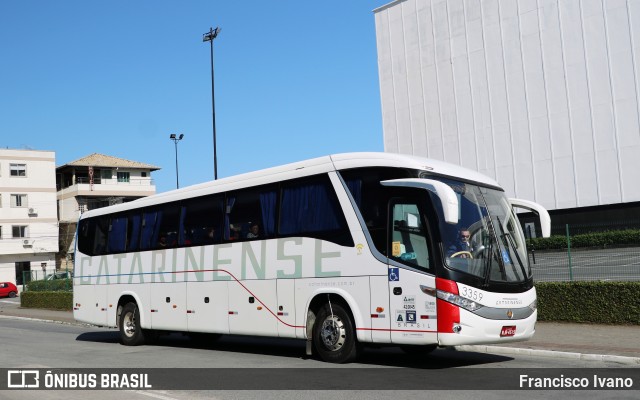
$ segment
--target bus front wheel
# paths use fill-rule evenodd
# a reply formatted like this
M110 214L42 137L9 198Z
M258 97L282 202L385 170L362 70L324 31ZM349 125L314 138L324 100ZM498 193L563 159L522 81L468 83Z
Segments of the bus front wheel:
M136 346L144 343L144 334L140 325L139 310L137 304L130 302L125 305L120 315L119 327L121 344L129 346Z
M348 312L339 304L334 303L332 304L325 304L320 310L314 325L313 334L313 340L317 353L323 361L335 363L345 363L353 361L357 356L358 345L356 339L354 324Z

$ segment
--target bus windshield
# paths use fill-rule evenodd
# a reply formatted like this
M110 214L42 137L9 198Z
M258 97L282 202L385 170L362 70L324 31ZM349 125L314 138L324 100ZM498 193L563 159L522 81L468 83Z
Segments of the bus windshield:
M446 224L440 217L440 225L447 267L451 269L471 274L484 279L485 282L514 283L524 282L532 277L526 250L525 240L518 221L504 192L457 181L442 179L456 192L459 203L459 219L457 225Z

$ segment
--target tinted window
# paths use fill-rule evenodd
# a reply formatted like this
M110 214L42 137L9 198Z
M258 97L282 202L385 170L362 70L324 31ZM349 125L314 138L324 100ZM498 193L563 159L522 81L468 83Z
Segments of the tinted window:
M219 195L194 198L186 201L182 203L183 221L183 230L185 233L183 240L183 245L202 245L206 244L219 243L222 237L222 229L224 196Z
M169 203L163 205L155 210L156 213L158 233L157 240L153 245L155 249L160 249L168 247L176 247L184 241L184 231L180 230L182 214L181 209L176 203Z
M224 225L225 230L224 235L225 240L235 241L238 240L247 240L266 239L275 237L276 206L277 198L277 185L268 185L265 186L232 192L227 195L227 203Z
M109 222L108 217L95 217L91 218L80 220L80 222L78 237L78 249L83 253L89 255L97 255L106 254L107 250L107 237L109 226Z
M340 172L354 200L360 211L375 246L379 252L386 255L387 251L387 221L386 217L389 202L395 191L380 184L381 181L395 179L414 177L415 173L413 171L396 168L356 168L358 169L345 170Z
M327 175L299 180L284 184L282 188L279 229L280 236L306 236L334 242L346 246L353 246L353 241L347 226L345 218L335 193Z

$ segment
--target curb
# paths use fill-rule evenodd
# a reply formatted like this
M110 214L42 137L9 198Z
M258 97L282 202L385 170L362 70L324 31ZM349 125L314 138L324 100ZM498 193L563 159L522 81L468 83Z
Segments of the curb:
M49 323L59 324L64 325L85 326L89 326L91 325L81 323L49 319L34 318L9 315L0 315L0 319L13 319L27 321L31 321Z
M537 349L509 347L494 346L488 345L465 345L461 346L455 346L455 350L462 351L514 355L522 355L566 359L589 361L595 361L610 362L628 365L640 366L640 357L633 357L612 355L594 354L587 354L579 353Z

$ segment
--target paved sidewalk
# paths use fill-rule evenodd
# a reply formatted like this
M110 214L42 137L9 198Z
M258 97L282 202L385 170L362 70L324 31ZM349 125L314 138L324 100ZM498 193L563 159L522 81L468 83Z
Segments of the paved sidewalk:
M640 326L624 326L562 323L538 322L536 326L536 333L530 341L498 345L459 346L458 350L503 354L520 354L549 357L582 359L587 360L601 360L634 365L640 367ZM0 317L11 317L50 321L61 323L80 324L74 320L72 312L24 308L19 307L19 303L12 304L5 302L0 302Z
M536 327L536 332L533 338L528 341L497 345L475 346L461 346L460 350L478 351L490 353L515 354L522 354L560 358L570 358L588 360L608 361L634 365L640 367L640 325L628 326L543 322L537 322Z

